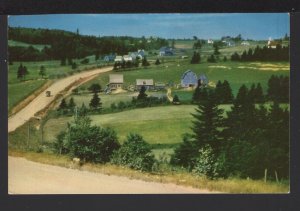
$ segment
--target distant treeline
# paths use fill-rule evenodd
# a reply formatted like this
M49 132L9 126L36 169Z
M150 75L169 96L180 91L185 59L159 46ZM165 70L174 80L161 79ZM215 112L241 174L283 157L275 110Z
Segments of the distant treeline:
M56 60L82 58L95 54L96 55L103 55L113 53L121 55L140 49L149 50L154 49L158 49L163 46L168 46L168 41L164 39L151 37L146 39L145 37L137 38L125 36L119 37L101 37L80 35L78 30L74 33L61 30L38 29L14 27L9 27L8 34L9 39L12 40L19 41L31 44L41 44L50 45L50 47L45 46L43 50L39 51L32 47L17 47L9 46L9 59L12 61L26 61L49 60L58 59Z
M246 50L240 55L236 52L231 56L231 60L234 61L289 61L289 46L281 46L279 43L274 49L272 48L267 48L269 47L265 46L262 48L258 46L257 46L254 50L250 48L247 52Z

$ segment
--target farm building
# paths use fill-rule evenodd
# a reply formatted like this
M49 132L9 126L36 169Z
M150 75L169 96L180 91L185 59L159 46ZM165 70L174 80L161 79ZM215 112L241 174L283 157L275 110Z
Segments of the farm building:
M146 90L150 90L154 89L154 84L153 79L136 79L136 89L139 90L140 90L143 85L146 89Z
M160 82L156 82L155 85L155 89L160 90L161 90L165 89L166 85L165 83Z
M280 44L280 43L276 41L270 40L269 40L267 45L269 49L270 48L276 49L278 44L279 46Z
M161 56L173 56L174 54L174 52L172 48L168 47L162 47L161 49L160 47L159 54Z
M204 87L208 85L208 80L205 74L201 74L199 77L199 81L198 79L200 86L204 86Z
M111 90L115 90L117 89L122 88L124 82L123 79L123 74L110 74L109 77L109 87Z
M208 39L207 42L209 44L213 44L215 42L211 39Z
M133 58L132 57L128 55L124 55L123 58L124 61L127 62L132 62L133 60Z
M114 60L114 62L123 62L123 57L121 56L116 56Z
M116 55L107 55L105 56L104 56L103 60L106 62L110 62L114 61L116 57L114 56Z
M198 84L198 78L196 74L191 70L188 70L184 72L181 78L181 87L186 87L184 88L191 87L196 87Z
M251 44L247 41L244 41L240 44L243 46L249 46Z

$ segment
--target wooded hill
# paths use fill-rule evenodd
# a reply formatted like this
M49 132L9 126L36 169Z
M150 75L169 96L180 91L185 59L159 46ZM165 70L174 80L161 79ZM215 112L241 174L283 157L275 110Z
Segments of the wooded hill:
M78 29L76 33L62 30L39 29L16 27L9 27L8 32L8 36L10 40L19 41L31 44L41 44L50 45L51 47L46 46L40 51L32 47L9 46L9 57L10 61L26 61L49 60L57 59L60 60L68 58L72 59L77 58L83 58L90 55L103 55L113 53L122 55L123 54L140 49L148 50L159 49L160 47L168 45L168 41L161 38L152 38L154 37L147 38L143 37L139 38L124 36L117 37L111 36L99 37L93 36L81 35Z

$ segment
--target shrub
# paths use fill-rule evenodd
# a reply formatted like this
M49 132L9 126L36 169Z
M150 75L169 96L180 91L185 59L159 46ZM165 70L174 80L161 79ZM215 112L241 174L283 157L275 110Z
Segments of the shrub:
M216 156L213 152L212 148L208 145L205 146L199 150L199 156L195 164L195 166L193 170L197 174L205 176L211 179L212 179L225 176L225 159L224 154L219 155L221 156Z
M196 157L198 153L198 149L194 140L192 140L190 136L187 134L186 133L183 137L183 142L175 149L174 153L171 158L170 163L173 165L181 166L190 170L194 167L195 163L195 157Z
M68 130L65 135L66 143L66 147L69 152L71 156L79 158L84 161L97 162L104 163L109 161L112 154L114 150L117 150L120 146L118 142L116 132L109 128L101 128L97 126L92 126L91 121L88 117L84 116L83 117L77 118L74 122L68 125Z
M151 171L152 167L155 162L155 159L153 154L152 154L150 145L139 135L137 134L129 134L126 141L124 143L119 150L114 153L112 159L112 163L120 165L124 165L129 167L133 169L144 171Z
M89 63L89 59L87 58L84 59L79 63L84 64L88 64Z

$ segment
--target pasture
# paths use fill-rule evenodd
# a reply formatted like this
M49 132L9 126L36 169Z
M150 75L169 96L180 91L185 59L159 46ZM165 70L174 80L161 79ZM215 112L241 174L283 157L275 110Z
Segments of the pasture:
M190 59L177 59L177 61L168 61L157 66L156 65L152 65L146 68L140 68L129 71L116 72L124 75L124 86L135 85L136 79L154 79L154 82L163 82L167 84L172 84L176 85L180 84L181 77L184 72L189 69L193 70L197 75L204 74L208 77L209 81L216 84L218 80L227 80L230 84L234 95L236 95L241 85L244 84L249 87L254 83L260 83L265 93L267 90L267 84L268 80L272 74L277 75L289 75L289 62L270 62L266 63L252 62L253 63L245 62L230 62L232 61L225 62L211 63L203 62L199 64L189 64ZM103 88L109 81L109 73L105 73L81 86L83 89L88 87L94 83L99 83Z
M171 145L180 143L182 140L182 134L189 132L192 125L191 121L192 119L191 113L194 113L196 106L194 105L183 105L175 106L165 106L145 108L130 110L117 113L98 115L91 115L92 123L100 126L113 128L117 133L121 143L125 140L127 135L131 132L141 134L148 143L157 145L160 144L164 144ZM62 117L48 120L44 127L44 133L45 141L51 142L60 131L65 130L67 126L67 122L71 121L74 117ZM230 105L222 105L219 107L227 111L230 109Z

